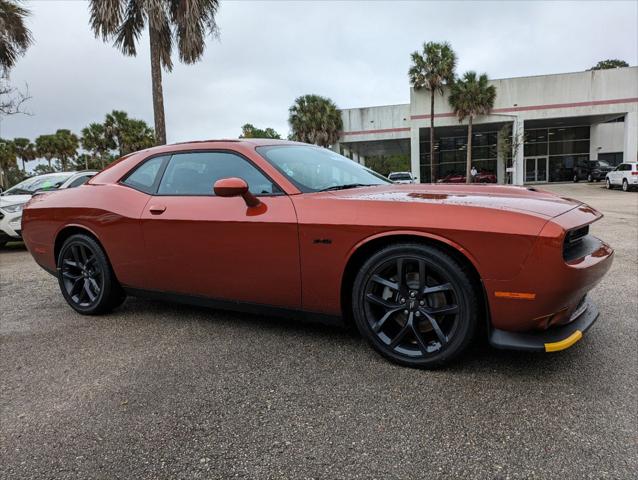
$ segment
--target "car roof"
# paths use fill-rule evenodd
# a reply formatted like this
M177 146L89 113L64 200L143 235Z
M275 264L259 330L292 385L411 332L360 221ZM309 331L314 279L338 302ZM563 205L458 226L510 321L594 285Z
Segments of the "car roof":
M216 139L200 140L180 142L161 146L163 147L173 145L190 145L188 144L199 145L209 143L213 144L218 143L240 143L251 144L256 146L277 145L295 144L304 145L308 145L303 143L290 140L282 139L256 138L240 138L236 139Z
M159 145L131 153L120 158L121 161L125 158L142 153L148 156L156 154L160 154L170 152L173 147L177 147L181 150L192 146L197 149L204 149L228 148L228 144L238 144L249 145L254 148L262 146L285 145L297 145L310 146L306 143L282 139L246 138L239 139L219 139L197 140L181 142L177 142L169 144Z

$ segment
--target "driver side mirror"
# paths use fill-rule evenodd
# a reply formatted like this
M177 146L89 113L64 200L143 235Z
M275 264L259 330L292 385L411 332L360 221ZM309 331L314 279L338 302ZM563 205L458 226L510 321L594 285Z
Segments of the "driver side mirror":
M214 184L213 189L216 196L223 197L234 197L241 196L248 207L255 207L261 204L258 198L253 195L249 190L248 184L241 178L232 177L230 178L225 178L217 180Z

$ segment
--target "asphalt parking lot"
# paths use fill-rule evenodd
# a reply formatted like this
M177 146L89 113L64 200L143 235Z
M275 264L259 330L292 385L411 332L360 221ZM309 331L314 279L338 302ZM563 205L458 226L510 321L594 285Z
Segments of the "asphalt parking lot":
M111 315L95 318L76 315L60 296L56 280L37 266L22 246L11 246L0 251L0 478L382 478L594 478L633 479L638 469L638 333L638 194L603 190L600 184L582 183L544 187L585 201L606 215L592 230L617 249L613 269L591 295L602 315L584 339L569 350L552 355L497 351L478 341L461 361L444 370L431 372L400 368L378 357L358 336L337 328L131 299Z

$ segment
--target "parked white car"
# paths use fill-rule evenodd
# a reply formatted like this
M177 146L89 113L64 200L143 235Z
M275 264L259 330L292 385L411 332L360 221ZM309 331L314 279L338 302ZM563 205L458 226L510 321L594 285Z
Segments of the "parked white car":
M415 183L415 180L411 173L412 172L392 172L388 175L388 179L398 184L410 184Z
M619 165L612 171L607 173L606 178L606 186L608 190L620 185L623 191L627 191L638 186L638 162L626 162Z
M73 188L83 184L96 174L96 171L82 171L80 172L64 172L47 174L31 177L19 183L0 194L0 247L4 246L8 241L21 241L21 229L22 209L35 193L68 188Z

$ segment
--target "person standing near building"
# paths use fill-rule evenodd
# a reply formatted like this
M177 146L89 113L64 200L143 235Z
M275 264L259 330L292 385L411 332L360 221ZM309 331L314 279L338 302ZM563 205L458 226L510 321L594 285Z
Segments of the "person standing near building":
M478 172L475 166L473 165L470 172L471 174L471 180L473 184L475 181L476 176Z

